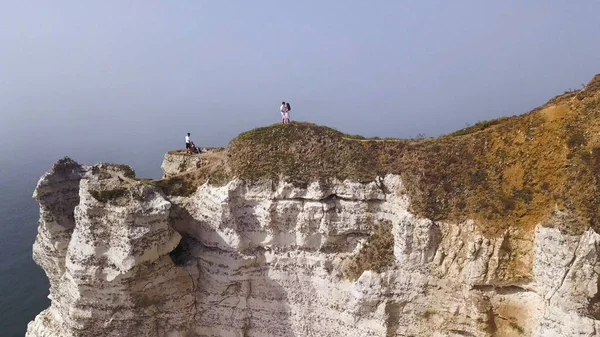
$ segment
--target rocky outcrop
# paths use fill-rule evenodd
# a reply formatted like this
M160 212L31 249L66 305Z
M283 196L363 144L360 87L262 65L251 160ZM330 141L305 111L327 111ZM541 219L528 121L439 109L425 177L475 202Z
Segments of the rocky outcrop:
M549 219L528 232L511 226L497 237L485 236L473 220L460 223L437 222L412 214L404 183L397 175L387 175L369 183L342 181L316 182L300 187L281 181L250 182L234 179L222 187L202 184L192 196L167 196L158 188L125 176L121 169L104 165L88 167L64 159L42 177L34 195L40 203L40 226L34 249L34 259L44 268L51 283L51 306L29 324L27 336L420 336L597 336L600 326L597 315L600 236L591 229L580 235L564 235L559 229L570 215L557 210ZM392 245L389 250L379 248L387 242Z
M203 148L201 154L196 154L186 153L185 150L175 150L167 152L164 157L161 167L163 173L163 177L166 178L176 176L183 173L193 171L206 166L212 161L214 160L214 157L219 155L225 149L219 148Z
M104 166L84 167L69 160L61 160L39 180L34 196L40 203L40 222L39 233L34 246L34 259L46 272L51 285L50 295L51 306L37 316L28 329L27 336L112 336L127 335L129 330L140 336L183 336L194 318L194 282L189 270L176 267L168 254L176 248L181 237L168 223L170 204L154 188L140 184L128 188L120 201L116 202L117 195L113 194L109 202L99 201L96 189L107 186L118 189L119 180L125 180L126 171Z

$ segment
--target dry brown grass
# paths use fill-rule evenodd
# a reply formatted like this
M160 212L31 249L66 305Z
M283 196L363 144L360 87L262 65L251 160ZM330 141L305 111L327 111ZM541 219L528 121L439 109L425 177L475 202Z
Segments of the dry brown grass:
M384 222L379 224L358 253L348 258L343 267L342 274L349 279L356 280L364 271L371 270L380 273L384 271L388 268L393 265L394 259L394 254L393 250L394 244L394 238L391 232L392 227L389 222Z
M201 149L205 150L209 152L199 153L201 154L191 153L187 152L186 149L177 149L168 151L167 153L172 155L193 156L200 156L204 155L208 153L217 153L225 151L225 148L213 147L206 147Z
M89 190L90 194L97 200L104 203L111 202L116 203L120 203L121 199L128 196L128 187L118 187L111 189L107 189Z
M143 183L149 184L160 188L165 194L173 196L189 196L195 192L199 186L207 181L214 186L220 186L225 184L232 176L225 160L225 154L224 149L210 149L209 152L197 155L206 160L206 164L199 169L187 172L171 177L158 180L141 179ZM180 155L190 155L184 152Z
M518 226L527 231L548 216L555 206L568 210L579 218L580 227L570 229L575 234L590 226L598 229L600 216L599 206L600 194L600 137L600 77L596 76L585 89L555 97L547 104L525 115L485 122L449 135L433 139L411 140L376 140L346 135L335 130L307 123L296 123L259 128L242 134L230 143L227 152L227 161L233 175L246 179L278 179L282 177L300 185L313 181L335 178L370 182L375 176L393 173L401 175L407 184L413 209L417 214L436 220L462 221L468 218L477 220L483 233L493 236L503 232L510 226Z
M234 175L243 179L278 179L282 177L301 186L313 181L335 178L342 179L349 178L360 181L371 181L377 174L372 168L376 165L376 158L368 151L363 143L355 140L349 139L347 135L330 128L318 126L310 123L295 122L287 125L278 124L249 131L241 134L229 143L227 154L227 159Z

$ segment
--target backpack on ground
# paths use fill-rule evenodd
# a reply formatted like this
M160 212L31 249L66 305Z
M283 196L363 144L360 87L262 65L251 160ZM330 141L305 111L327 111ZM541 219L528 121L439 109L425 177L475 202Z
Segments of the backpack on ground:
M286 103L286 105L287 111L291 111L291 107L289 103Z

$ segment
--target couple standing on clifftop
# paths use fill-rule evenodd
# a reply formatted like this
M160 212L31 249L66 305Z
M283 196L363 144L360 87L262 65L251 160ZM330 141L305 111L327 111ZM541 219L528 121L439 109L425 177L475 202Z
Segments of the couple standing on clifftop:
M290 120L289 113L290 110L291 112L291 108L290 104L283 101L280 107L280 110L282 118L282 124L289 124Z

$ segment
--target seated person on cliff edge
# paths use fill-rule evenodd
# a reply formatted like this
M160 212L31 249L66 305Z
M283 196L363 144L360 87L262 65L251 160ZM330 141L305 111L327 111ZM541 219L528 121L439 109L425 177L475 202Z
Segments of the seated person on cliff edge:
M190 152L198 154L202 153L201 152L199 148L197 148L193 142L194 141L190 141Z

